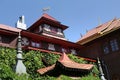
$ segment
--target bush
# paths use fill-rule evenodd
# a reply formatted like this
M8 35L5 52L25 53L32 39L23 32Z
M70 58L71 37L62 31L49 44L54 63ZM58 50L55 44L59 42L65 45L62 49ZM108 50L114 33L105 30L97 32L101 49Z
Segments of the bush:
M43 57L45 59L48 64L48 65L52 65L53 64L58 60L60 56L56 54L44 53L42 53L38 51L32 51L24 52L23 54L23 58L24 58L23 62L25 65L27 70L27 74L25 74L19 75L15 73L16 57L16 50L14 49L2 47L0 47L0 79L5 80L71 80L73 79L67 76L63 75L62 75L58 78L47 76L42 76L38 73L36 71L41 68L45 67L45 66L42 61ZM99 73L96 66L95 66L91 73L87 76L82 77L81 80L99 80L98 73ZM81 63L87 63L87 61L85 61L85 60L81 58L82 59L79 59L75 56L71 54L69 54L69 57L76 62ZM80 80L79 78L78 80Z

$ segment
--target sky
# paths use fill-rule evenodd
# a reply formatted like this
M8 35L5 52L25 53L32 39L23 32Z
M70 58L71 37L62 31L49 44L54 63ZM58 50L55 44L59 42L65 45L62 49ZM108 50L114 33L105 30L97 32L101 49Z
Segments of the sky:
M80 35L82 34L83 36L86 32L86 31L90 30L96 27L100 24L104 23L112 19L116 18L120 18L120 0L0 0L0 24L10 25L9 26L15 27L15 24L20 16L23 15L25 16L25 23L27 24L27 28L28 27L34 23L37 20L41 17L44 12L42 11L44 7L45 8L49 7L50 9L50 10L46 12L48 14L53 17L59 21L63 24L68 26L69 28L64 31L66 39L70 41L74 42L78 41L81 37Z

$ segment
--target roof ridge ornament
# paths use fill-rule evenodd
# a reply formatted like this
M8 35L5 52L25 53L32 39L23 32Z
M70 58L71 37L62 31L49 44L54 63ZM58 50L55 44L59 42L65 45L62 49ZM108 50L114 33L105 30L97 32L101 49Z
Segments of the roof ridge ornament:
M49 11L50 9L50 7L46 7L42 9L42 12L45 13Z
M24 15L23 15L19 17L19 19L16 24L16 27L20 29L26 30L27 29L27 25L25 23L25 19Z

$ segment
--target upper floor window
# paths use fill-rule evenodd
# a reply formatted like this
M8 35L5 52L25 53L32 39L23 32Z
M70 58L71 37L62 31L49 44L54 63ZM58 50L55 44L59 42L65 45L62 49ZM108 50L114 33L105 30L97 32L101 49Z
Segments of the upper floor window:
M48 44L48 48L49 50L53 50L54 52L55 48L53 44Z
M50 31L50 25L44 24L44 28L46 31Z
M105 54L108 54L110 52L109 47L108 43L107 45L106 43L103 47L103 50Z
M58 30L57 34L63 35L62 31L59 27Z
M23 46L28 46L29 44L30 43L28 38L24 37L22 37L22 41L21 39L22 43Z
M57 33L57 29L55 27L51 27L51 32L56 33Z
M119 50L117 39L114 39L110 41L110 44L112 51L116 51Z
M34 42L32 40L31 44L33 48L34 47L40 48L40 43Z

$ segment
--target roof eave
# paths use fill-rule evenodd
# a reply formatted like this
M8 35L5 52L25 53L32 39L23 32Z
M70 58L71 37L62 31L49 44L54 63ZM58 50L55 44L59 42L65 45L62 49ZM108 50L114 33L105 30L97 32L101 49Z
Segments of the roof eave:
M99 38L108 34L119 29L120 29L120 27L118 27L113 29L112 29L104 33L98 33L88 37L84 39L78 40L80 41L76 42L80 44L83 45L98 38Z

